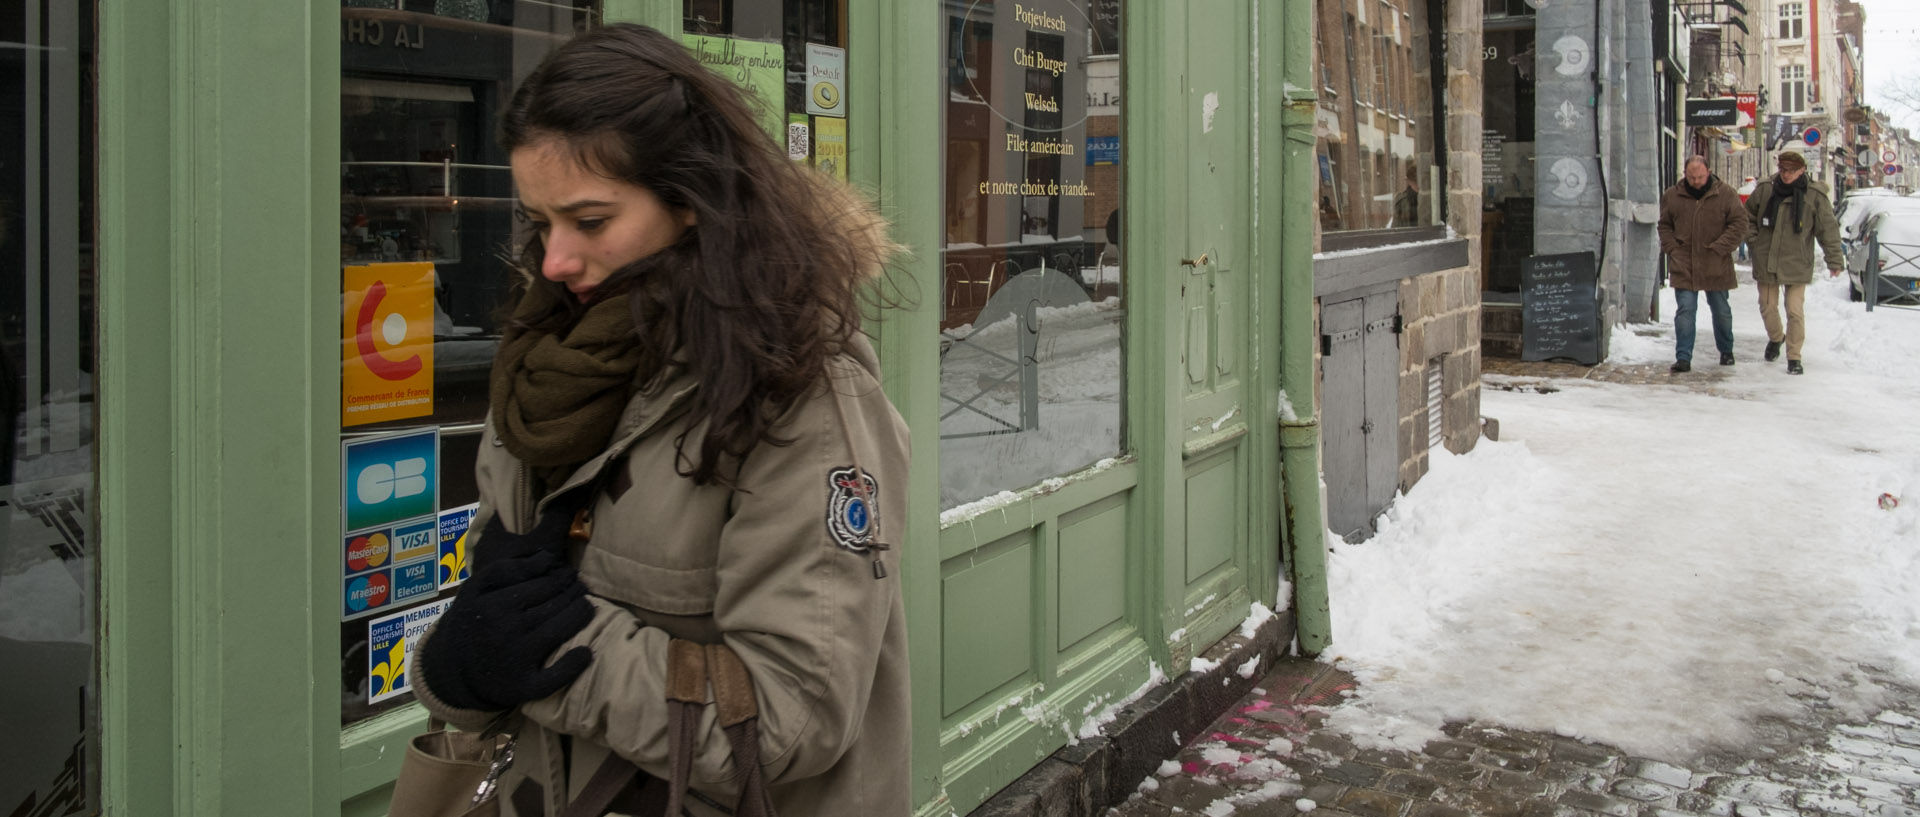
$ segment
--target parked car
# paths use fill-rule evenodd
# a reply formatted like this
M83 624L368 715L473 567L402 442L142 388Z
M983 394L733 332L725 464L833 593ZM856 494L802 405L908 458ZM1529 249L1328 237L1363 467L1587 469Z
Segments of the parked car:
M1920 305L1920 209L1882 211L1866 220L1859 230L1860 239L1854 242L1846 255L1852 300L1862 301L1866 290L1865 275L1874 243L1878 243L1879 290L1876 302Z
M1892 212L1920 213L1920 199L1886 195L1850 195L1835 209L1844 248L1850 254L1863 239L1862 227L1868 220L1881 213Z

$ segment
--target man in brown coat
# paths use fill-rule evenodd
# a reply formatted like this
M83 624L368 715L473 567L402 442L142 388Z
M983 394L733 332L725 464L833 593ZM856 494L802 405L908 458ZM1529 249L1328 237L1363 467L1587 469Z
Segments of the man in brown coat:
M1670 284L1675 291L1676 362L1670 368L1675 374L1690 371L1695 337L1695 320L1700 293L1705 292L1711 314L1715 342L1723 366L1734 365L1732 317L1727 293L1737 286L1732 255L1748 235L1749 217L1736 191L1710 172L1704 157L1692 156L1686 163L1684 179L1663 193L1658 230L1662 251L1668 256Z

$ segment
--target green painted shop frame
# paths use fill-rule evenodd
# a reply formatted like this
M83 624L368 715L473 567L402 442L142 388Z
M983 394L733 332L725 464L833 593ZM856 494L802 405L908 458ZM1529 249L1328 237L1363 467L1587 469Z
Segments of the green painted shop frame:
M340 729L336 569L329 546L338 526L340 4L326 0L100 0L101 266L102 790L109 815L380 815L406 738L425 726L417 706ZM1285 547L1303 648L1316 653L1328 640L1312 372L1310 2L1134 0L1125 10L1127 310L1127 452L1116 464L944 528L937 510L938 308L930 303L892 312L877 327L890 393L914 430L913 510L903 554L915 688L914 792L920 814L964 813L1065 743L1089 712L1142 686L1153 666L1171 675L1243 619L1252 601L1274 601ZM939 281L943 6L933 0L851 0L848 107L875 114L851 121L851 176L876 191L912 256L902 272L918 282ZM605 0L606 17L677 27L681 0Z

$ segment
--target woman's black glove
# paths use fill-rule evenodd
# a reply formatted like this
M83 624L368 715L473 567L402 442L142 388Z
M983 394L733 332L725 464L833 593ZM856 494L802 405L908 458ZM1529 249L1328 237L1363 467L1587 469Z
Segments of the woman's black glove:
M450 706L495 712L549 696L573 682L593 660L589 648L575 647L548 665L547 657L591 622L594 613L585 587L565 560L568 518L550 513L528 534L511 534L502 529L497 517L484 529L476 552L489 556L462 588L422 649L421 667L435 695Z

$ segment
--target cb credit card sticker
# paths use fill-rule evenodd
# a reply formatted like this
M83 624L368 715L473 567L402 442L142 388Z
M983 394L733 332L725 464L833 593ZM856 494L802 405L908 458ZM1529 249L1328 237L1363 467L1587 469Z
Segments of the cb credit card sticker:
M442 600L372 619L368 623L369 662L368 695L369 703L377 703L412 691L409 669L414 650L426 629L451 605L451 600Z
M477 503L444 511L438 515L438 585L442 588L456 586L470 577L471 571L469 559L469 531L478 507Z

